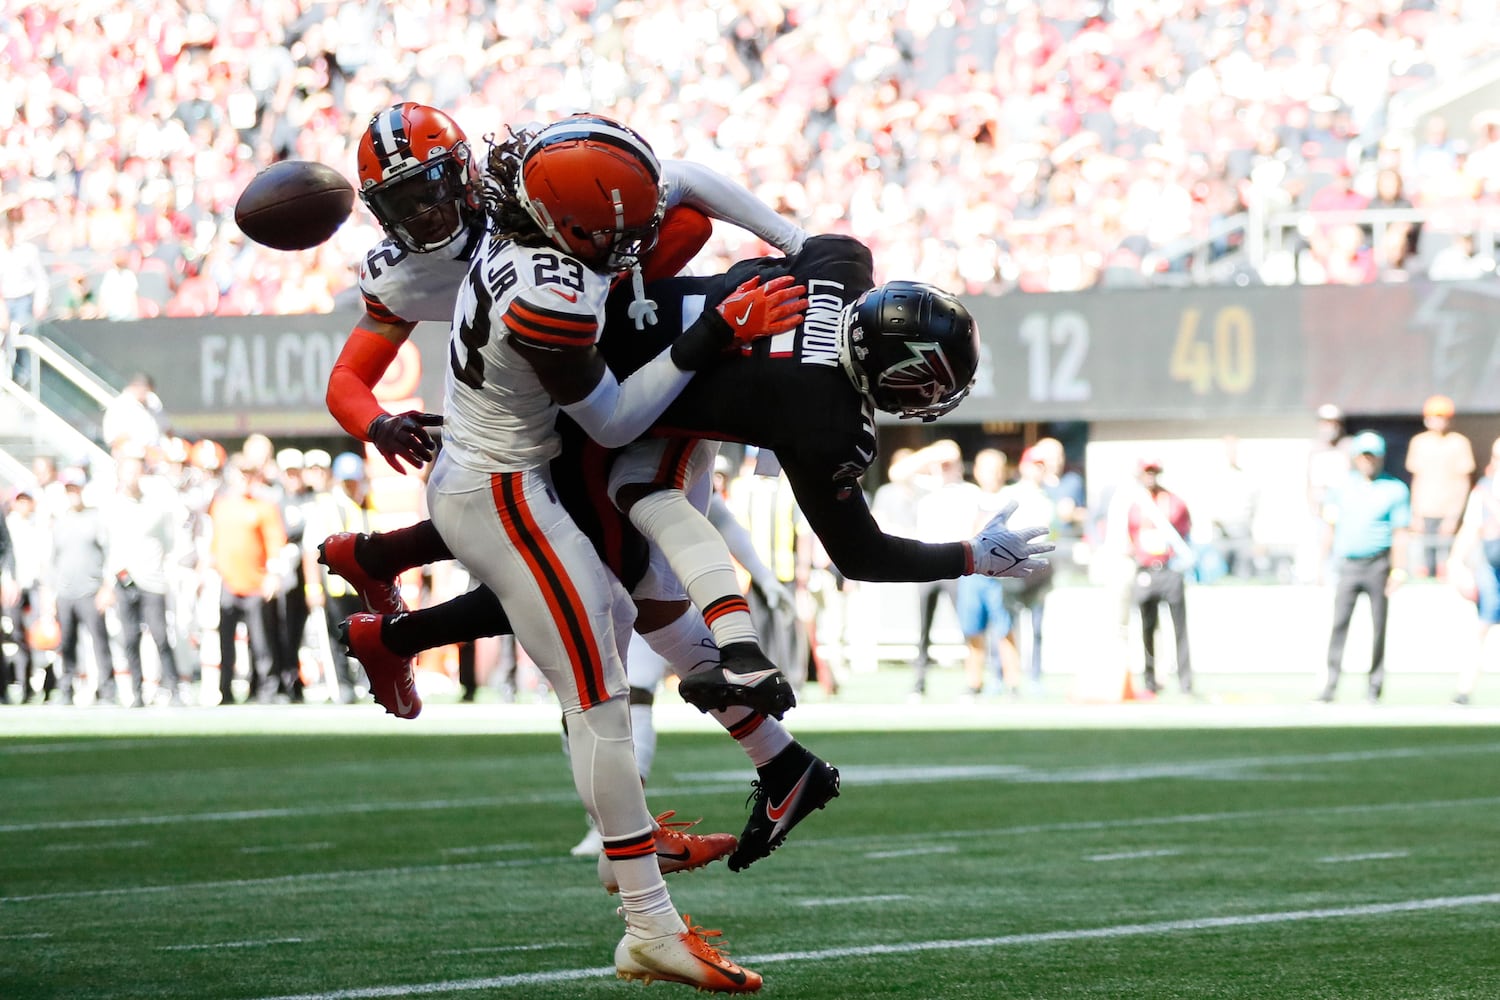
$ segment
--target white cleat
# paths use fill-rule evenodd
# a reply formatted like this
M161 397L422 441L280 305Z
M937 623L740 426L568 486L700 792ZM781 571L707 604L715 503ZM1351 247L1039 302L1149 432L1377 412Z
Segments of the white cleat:
M647 982L657 981L675 982L693 986L702 991L726 993L749 993L759 991L763 979L758 973L738 967L706 939L720 936L720 931L693 926L690 916L683 914L684 930L653 937L644 937L632 927L619 942L614 954L618 978Z

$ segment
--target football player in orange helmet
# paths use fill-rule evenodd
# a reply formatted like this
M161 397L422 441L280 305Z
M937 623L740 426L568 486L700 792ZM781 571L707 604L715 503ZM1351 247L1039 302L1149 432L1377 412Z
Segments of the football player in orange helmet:
M444 112L412 101L391 106L372 117L357 147L359 195L388 235L403 248L415 253L429 253L450 245L478 225L482 219L477 170L467 138L458 125Z
M578 114L546 127L533 137L521 154L516 181L516 200L553 244L601 272L619 272L634 265L655 243L665 211L665 191L661 185L661 166L647 141L629 127L599 115Z

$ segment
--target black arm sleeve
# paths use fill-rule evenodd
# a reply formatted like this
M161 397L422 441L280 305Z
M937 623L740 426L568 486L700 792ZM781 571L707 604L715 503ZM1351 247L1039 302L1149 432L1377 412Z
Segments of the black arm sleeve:
M804 517L823 545L833 563L845 578L876 582L921 582L963 576L968 558L963 543L927 543L885 533L874 519L864 494L855 480L832 481L826 473L812 474L806 469L783 463L783 467Z

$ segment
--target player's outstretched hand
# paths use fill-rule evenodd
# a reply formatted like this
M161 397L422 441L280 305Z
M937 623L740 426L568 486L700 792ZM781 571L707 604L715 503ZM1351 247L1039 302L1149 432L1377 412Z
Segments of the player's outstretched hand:
M1007 527L1008 519L1018 506L1012 500L968 543L972 564L970 572L991 577L1025 577L1045 566L1045 560L1041 558L1056 548L1051 542L1032 540L1047 535L1049 528L1041 526L1012 530Z
M808 305L805 286L796 283L791 275L783 275L763 284L758 276L744 282L719 304L717 310L729 327L736 345L742 345L759 338L793 330L802 320Z
M434 458L435 442L425 428L441 425L443 420L441 415L416 411L408 411L400 414L385 414L373 420L367 430L370 441L397 473L405 474L406 468L401 464L403 460L415 470Z

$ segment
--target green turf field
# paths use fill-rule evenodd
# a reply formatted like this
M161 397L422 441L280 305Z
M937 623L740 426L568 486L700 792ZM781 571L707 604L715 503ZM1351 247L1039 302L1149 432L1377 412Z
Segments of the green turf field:
M1359 726L1278 729L1002 729L991 731L811 732L806 741L844 771L844 795L800 827L783 849L739 875L717 866L668 879L679 908L724 933L735 958L766 976L765 996L793 998L1298 998L1500 998L1500 728ZM610 957L623 926L587 863L566 856L584 828L555 735L437 735L414 726L389 733L16 737L0 740L0 999L103 998L627 997L689 995L687 986L617 982ZM664 733L649 794L651 804L738 833L750 774L739 751L720 735Z

